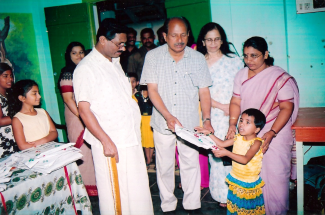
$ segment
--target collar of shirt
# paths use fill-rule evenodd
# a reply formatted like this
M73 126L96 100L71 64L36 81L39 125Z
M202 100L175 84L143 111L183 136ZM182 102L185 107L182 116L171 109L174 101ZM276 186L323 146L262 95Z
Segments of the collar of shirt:
M169 51L169 47L167 43L162 46L165 46L163 50L164 53L163 54L168 56L169 57L173 59L173 58L170 53ZM184 50L184 53L183 58L190 58L191 56L189 49L190 49L190 48L186 46Z
M108 59L95 48L97 47L94 47L92 51L94 52L94 55L96 55L96 60L99 62L105 62L107 61L114 64L115 65L120 62L120 58L119 57L117 58L112 58L112 62Z

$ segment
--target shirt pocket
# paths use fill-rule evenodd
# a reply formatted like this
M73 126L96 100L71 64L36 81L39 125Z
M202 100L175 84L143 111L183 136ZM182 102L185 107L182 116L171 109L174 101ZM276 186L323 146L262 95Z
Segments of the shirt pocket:
M191 73L186 73L183 78L184 80L183 84L182 85L186 95L191 99L198 95L198 80L196 76L195 78L195 75Z

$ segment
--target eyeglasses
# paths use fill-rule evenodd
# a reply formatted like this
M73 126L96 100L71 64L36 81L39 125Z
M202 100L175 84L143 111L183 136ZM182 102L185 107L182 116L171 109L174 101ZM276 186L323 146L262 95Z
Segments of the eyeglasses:
M264 54L257 55L255 54L245 55L245 53L242 57L245 59L249 59L247 58L250 57L254 59L256 59L262 55Z
M115 43L111 40L107 39L109 41L113 43L116 47L120 49L126 46L126 44L125 43L117 44Z
M213 42L217 42L221 41L221 38L219 37L217 37L213 39L212 38L204 39L205 40L207 44L212 44Z

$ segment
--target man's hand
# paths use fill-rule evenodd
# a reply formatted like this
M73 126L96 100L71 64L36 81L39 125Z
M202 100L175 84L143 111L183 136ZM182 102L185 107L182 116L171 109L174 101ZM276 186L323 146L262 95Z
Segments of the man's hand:
M274 133L275 132L269 131L265 133L262 138L264 141L263 145L261 146L262 148L262 152L264 153L268 150L270 142L271 142L274 137Z
M211 123L210 120L208 120L203 123L203 128L207 129L208 130L213 133L214 133L214 130L212 126L211 127Z
M103 146L104 155L107 157L114 157L116 161L117 164L119 161L118 152L116 147L114 143L113 142L108 140L109 141L101 142Z
M177 118L171 115L167 117L166 118L166 122L168 127L171 131L175 132L175 126L176 124L182 127L183 127L181 123L179 122Z

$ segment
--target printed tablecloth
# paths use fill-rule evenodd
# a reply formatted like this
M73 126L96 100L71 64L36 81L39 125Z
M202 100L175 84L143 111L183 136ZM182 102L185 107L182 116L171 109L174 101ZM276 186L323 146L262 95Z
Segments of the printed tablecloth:
M10 182L6 183L8 189L0 193L1 200L0 205L1 214L13 214L17 215L22 214L34 214L43 215L53 214L57 215L62 214L75 214L75 211L73 201L74 200L76 210L80 210L83 215L92 214L91 209L91 203L88 196L79 170L75 162L74 162L63 168L61 168L49 174L43 174L27 170L15 169L12 175ZM66 177L67 173L69 175L70 187ZM72 193L73 197L71 195L70 188ZM5 207L2 203L5 202Z

